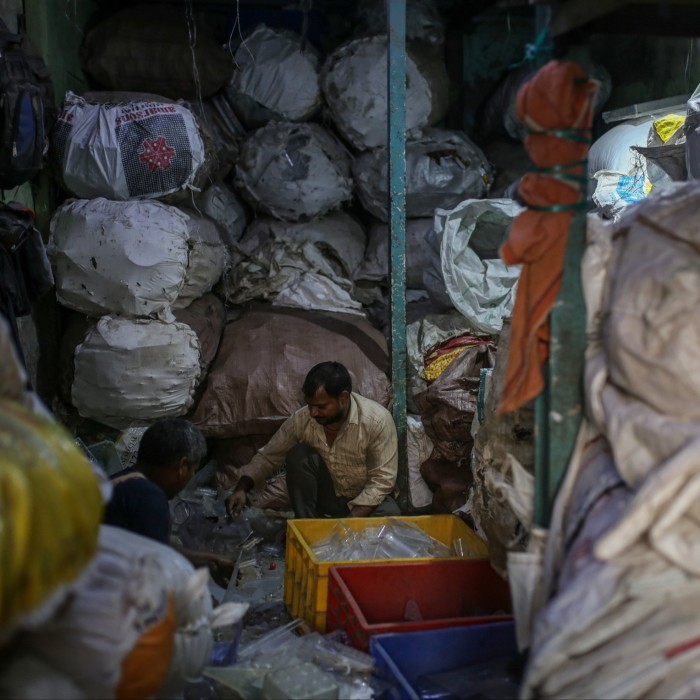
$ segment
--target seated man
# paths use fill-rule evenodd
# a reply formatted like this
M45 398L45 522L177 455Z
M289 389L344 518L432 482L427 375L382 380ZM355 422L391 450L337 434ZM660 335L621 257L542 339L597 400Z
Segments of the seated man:
M240 478L234 490L226 499L226 506L231 517L236 518L246 503L246 494L255 486L262 488L267 478L286 465L287 487L295 518L384 516L401 514L393 495L398 468L396 428L390 413L378 403L353 392L351 378L347 369L339 362L323 362L313 367L306 376L302 389L306 404L286 420L268 442L242 470Z
M122 528L169 545L170 531L170 513L168 500L175 496L185 487L199 467L206 453L205 438L196 426L184 419L163 419L151 425L142 436L135 465L112 475L113 494L105 510L104 523ZM233 562L210 553L190 551L180 547L174 547L197 567L208 567L217 584L226 587L233 568Z

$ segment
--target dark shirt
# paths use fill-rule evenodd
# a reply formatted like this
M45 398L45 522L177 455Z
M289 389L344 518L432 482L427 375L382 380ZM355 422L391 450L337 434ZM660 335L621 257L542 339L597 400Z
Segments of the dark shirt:
M120 527L168 545L170 529L170 514L168 500L164 491L157 485L144 476L134 476L122 480L114 485L112 498L105 508L104 524ZM111 481L114 482L128 475L141 473L131 467L118 472L111 476Z

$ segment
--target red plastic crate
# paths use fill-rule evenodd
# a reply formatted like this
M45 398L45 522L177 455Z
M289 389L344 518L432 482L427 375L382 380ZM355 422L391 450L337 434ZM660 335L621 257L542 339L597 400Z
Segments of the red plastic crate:
M330 568L327 607L327 632L344 628L354 647L364 651L368 649L370 636L382 633L415 631L513 620L509 586L493 569L488 560L465 559L361 565L335 566ZM422 619L416 620L406 619L407 605L412 600L418 607Z

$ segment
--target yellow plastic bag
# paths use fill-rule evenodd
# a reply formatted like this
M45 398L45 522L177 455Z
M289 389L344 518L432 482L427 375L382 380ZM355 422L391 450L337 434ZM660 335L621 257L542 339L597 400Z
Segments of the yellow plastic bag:
M16 626L20 617L37 609L63 585L74 580L93 556L97 548L98 534L103 512L103 501L97 476L87 458L62 426L45 416L37 414L15 402L0 399L0 637L7 637Z

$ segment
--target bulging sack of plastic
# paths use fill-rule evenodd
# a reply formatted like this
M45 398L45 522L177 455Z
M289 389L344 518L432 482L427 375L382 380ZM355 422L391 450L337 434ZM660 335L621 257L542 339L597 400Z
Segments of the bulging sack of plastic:
M98 477L86 457L66 430L52 419L10 400L0 399L0 443L3 447L0 457L0 554L3 563L0 569L0 644L4 644L16 631L30 629L50 618L69 595L79 576L96 551L98 532L103 512L103 498Z
M231 304L238 304L255 299L273 300L305 272L317 273L326 277L348 293L352 288L351 280L354 272L363 260L366 242L365 232L358 222L345 212L335 212L326 216L315 218L307 222L286 222L264 217L257 218L248 228L238 244L225 280L226 299Z
M190 235L187 215L175 208L155 201L119 202L98 198L90 200L70 200L55 211L50 225L51 233L48 248L54 265L58 300L64 305L92 316L114 313L129 316L153 316L170 317L170 307L183 289L188 262L188 242Z
M423 273L430 261L430 249L427 243L427 239L433 228L433 217L429 218L407 219L405 223L406 265L406 287L412 289L424 289ZM354 278L356 282L375 282L382 285L388 286L390 266L389 257L390 238L387 224L375 224L369 228L367 246L364 258L362 262L355 271Z
M211 290L221 277L227 261L227 251L221 239L221 235L218 225L209 217L201 215L193 210L186 209L187 221L189 255L183 285L175 301L172 305L172 309L183 309Z
M308 120L319 110L322 100L318 77L319 59L317 52L307 41L304 46L301 36L291 31L260 25L241 41L234 54L235 66L231 82L225 90L227 99L233 103L237 115L248 128L258 128L273 119L296 122Z
M406 216L410 218L432 217L436 209L451 209L466 199L487 197L494 173L482 150L462 132L434 129L427 129L422 136L406 142ZM388 193L388 148L380 147L358 155L353 164L353 173L357 186L360 200L366 210L384 222L389 220Z
M352 198L353 184L350 169L350 156L339 141L318 124L292 124L274 122L251 133L242 145L240 157L235 170L235 182L241 193L255 209L279 219L294 221L316 217L338 208Z
M201 375L200 344L196 334L189 326L179 322L167 323L157 320L133 319L103 316L75 350L74 363L75 370L71 394L73 404L81 415L118 429L125 429L133 422L180 416L186 413L193 403L194 392Z
M66 95L52 137L55 158L65 186L77 197L88 199L102 197L114 200L126 200L134 198L157 198L190 187L205 158L204 144L195 117L189 109L181 104L150 101L137 102L93 104L69 91Z
M215 182L195 197L195 207L215 221L221 230L221 239L225 245L229 247L235 245L245 232L248 221L248 216L245 206L232 187L224 182Z
M171 694L181 690L187 677L201 671L211 652L211 599L207 589L208 571L195 569L184 557L170 547L119 528L101 526L98 553L83 574L72 598L51 620L23 638L26 646L76 683L88 697L111 698L154 697L165 689Z
M359 151L388 145L387 116L388 94L386 70L387 62L387 36L356 39L343 45L328 56L321 70L321 86L335 124L344 138ZM408 137L417 135L420 129L436 123L443 117L447 109L448 78L444 64L429 52L424 51L416 45L408 45L406 59L406 131Z
M644 181L646 175L645 170L645 159L632 148L638 146L647 146L653 127L653 117L646 117L616 125L596 139L592 144L588 156L588 175L593 178L598 171L606 170L629 175L634 175Z
M502 328L503 318L511 315L521 266L514 265L508 266L500 259L498 249L507 237L512 222L523 208L511 199L488 200L467 200L451 211L438 210L435 219L435 236L440 239L440 256L439 269L436 258L426 273L426 287L433 297L430 281L442 277L445 289L453 305L469 322L473 330L489 334L498 334Z

